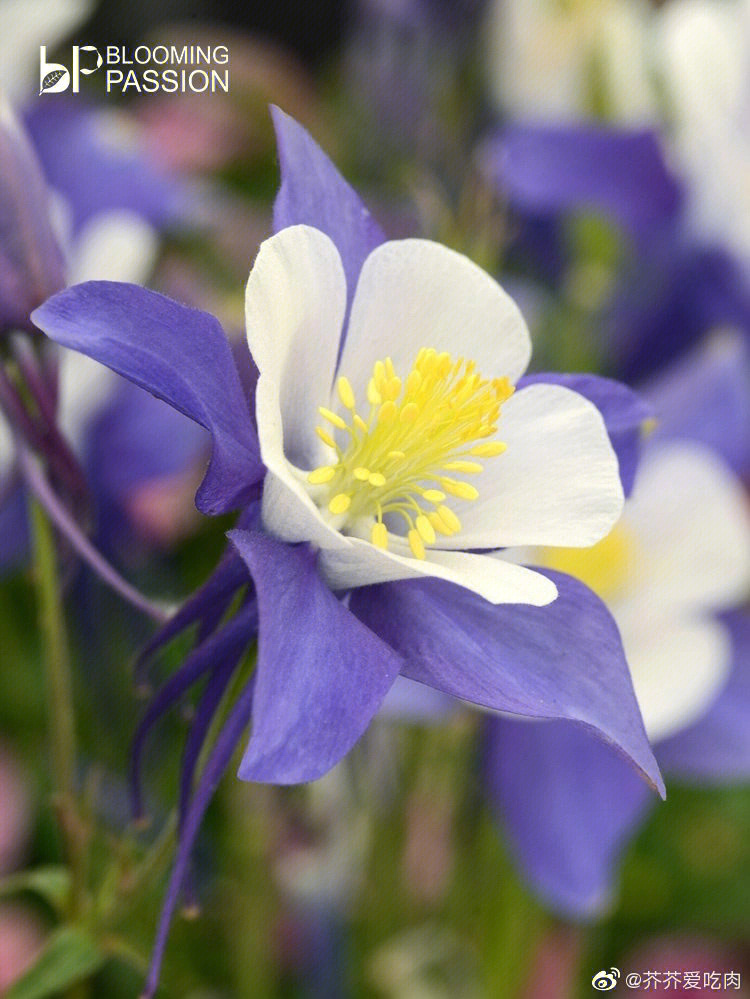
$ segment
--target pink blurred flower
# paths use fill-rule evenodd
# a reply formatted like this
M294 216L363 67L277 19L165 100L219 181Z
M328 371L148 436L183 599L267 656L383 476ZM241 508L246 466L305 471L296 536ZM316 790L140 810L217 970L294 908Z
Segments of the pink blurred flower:
M18 905L3 905L0 909L0 994L5 994L5 990L31 966L40 950L44 939L43 929L37 918L25 907Z

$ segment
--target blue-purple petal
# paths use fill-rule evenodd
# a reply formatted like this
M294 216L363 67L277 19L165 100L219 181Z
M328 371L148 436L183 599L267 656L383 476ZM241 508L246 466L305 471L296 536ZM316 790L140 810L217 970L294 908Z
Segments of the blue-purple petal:
M620 756L580 727L562 722L522 722L501 718L490 721L487 726L483 773L487 794L508 837L510 846L532 888L555 910L569 917L590 918L603 912L612 903L622 851L654 801L647 788Z
M65 285L65 268L63 256L50 222L50 196L37 158L19 124L7 108L0 108L0 332L12 328L33 329L29 317L34 308Z
M385 241L385 235L355 191L342 176L328 157L300 124L273 105L271 111L276 132L281 173L281 184L274 206L274 230L278 231L291 225L306 224L321 230L333 240L341 256L346 276L350 303L362 265L374 248Z
M650 400L657 423L653 439L686 439L703 443L723 457L736 473L743 477L750 473L750 341L738 331L722 330L709 338L644 388L644 395Z
M245 687L235 702L202 770L198 784L180 831L175 859L162 909L159 918L155 942L148 973L141 999L151 999L158 987L162 961L172 918L182 890L188 870L192 851L203 817L224 772L230 761L239 740L250 719L253 697L253 684L251 680Z
M286 784L311 781L325 774L349 751L367 727L399 673L402 661L384 642L365 627L329 589L317 573L317 555L304 545L289 546L259 532L235 530L228 535L246 562L255 582L259 608L259 648L251 738L238 771L241 779Z
M643 726L617 627L603 602L578 580L560 573L540 569L558 585L558 599L543 608L524 605L493 605L468 590L439 580L401 581L352 591L350 609L404 658L403 674L451 695L496 710L528 717L571 720L605 740L631 761L651 785L663 795L664 786Z
M538 373L520 378L518 387L539 382L558 384L577 392L591 401L601 413L612 445L617 455L622 486L626 496L632 491L641 447L643 423L654 415L653 409L644 398L620 382L593 374L572 374Z
M197 506L206 514L224 513L248 502L264 473L259 454L257 437L226 336L216 318L204 312L184 306L159 294L134 285L103 281L79 284L52 297L34 312L34 323L56 342L91 356L176 408L209 431L213 443L211 460L196 497Z
M254 600L236 614L225 626L211 635L188 655L183 664L162 686L151 699L135 733L131 753L131 787L134 816L142 815L141 772L142 759L146 740L151 730L167 711L174 707L194 683L229 660L236 662L243 649L252 641L257 633L257 609Z
M592 209L609 215L636 236L645 235L675 220L683 203L680 187L666 168L656 135L648 130L624 130L591 125L549 125L513 124L486 142L484 154L485 168L500 189L517 207L535 214L556 214L572 210Z
M607 321L606 332L608 348L615 361L617 374L632 383L638 383L666 369L673 360L700 341L713 329L736 327L747 337L750 332L750 293L740 267L724 250L685 245L684 238L656 239L639 257L614 298Z
M655 748L658 760L666 772L682 779L721 783L741 780L746 781L750 778L750 615L746 612L738 611L724 616L724 620L731 633L733 652L733 668L727 685L703 717L693 725L672 737L659 743Z

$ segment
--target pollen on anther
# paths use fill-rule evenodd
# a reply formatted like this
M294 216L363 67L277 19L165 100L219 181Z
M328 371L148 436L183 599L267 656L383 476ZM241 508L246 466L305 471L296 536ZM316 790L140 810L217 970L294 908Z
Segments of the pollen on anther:
M358 480L363 482L368 480L370 475L370 471L366 467L360 466L353 470L352 474L354 478Z
M351 503L351 498L348 494L342 493L337 493L330 501L328 505L329 512L335 515L343 513L347 511Z
M335 468L328 466L322 466L310 472L308 476L308 482L312 484L324 484L332 480L335 475Z
M435 542L436 537L434 528L427 516L421 513L416 519L415 526L424 542L431 544Z
M323 417L336 427L340 429L346 429L346 422L337 414L326 408L321 406L318 411Z
M416 529L411 529L408 533L408 543L413 554L416 558L424 560L425 558L425 551L424 544L420 535Z
M479 494L477 489L469 483L464 482L447 478L441 478L440 483L445 492L456 497L468 500L473 500L477 499Z
M439 504L443 502L446 498L446 494L439 490L431 489L427 489L422 492L422 496L427 502Z
M380 488L386 484L386 477L382 473L378 472L371 472L368 477L369 484L376 488Z
M333 439L329 433L320 427L315 427L316 433L321 440L325 444L329 447L336 449L336 445Z
M469 453L473 456L478 457L493 457L502 454L507 448L507 444L500 441L494 441L477 445L471 449Z
M395 404L392 400L386 400L380 408L378 416L380 422L392 422L395 418L397 414L397 408Z
M461 530L461 523L458 517L449 507L442 505L437 510L438 515L448 528L454 532L457 532Z
M388 547L388 532L386 526L381 522L376 522L373 526L371 534L371 540L373 545L386 551Z
M444 470L456 471L468 474L478 473L483 471L483 466L477 462L473 462L460 460L459 461L447 462L441 466Z
M339 397L344 406L352 411L355 407L355 396L351 385L349 381L345 376L340 376L337 382L337 388Z
M427 516L435 531L441 534L448 536L452 535L455 532L448 527L436 511L431 511Z

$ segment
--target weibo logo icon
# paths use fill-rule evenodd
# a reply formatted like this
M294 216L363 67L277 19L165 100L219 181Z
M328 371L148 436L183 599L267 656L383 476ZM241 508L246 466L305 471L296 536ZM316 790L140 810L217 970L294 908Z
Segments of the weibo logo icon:
M598 991L610 991L616 988L618 982L621 974L618 968L613 967L608 970L610 971L602 970L593 975L591 986Z

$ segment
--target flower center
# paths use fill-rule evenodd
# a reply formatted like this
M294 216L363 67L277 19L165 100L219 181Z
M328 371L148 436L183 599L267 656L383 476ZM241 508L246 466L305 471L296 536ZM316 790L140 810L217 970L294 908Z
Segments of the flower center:
M387 550L394 527L403 526L414 557L425 559L425 545L434 543L437 535L451 536L461 529L460 519L446 502L448 496L474 501L479 494L474 485L452 474L475 475L484 469L476 459L496 457L506 449L504 442L487 440L495 434L502 404L515 390L506 377L486 380L476 371L474 362L422 347L405 381L396 374L390 357L376 362L367 387L368 419L357 413L354 392L346 376L337 380L337 395L349 415L347 419L322 406L318 411L347 441L343 448L327 428L315 428L322 442L334 453L337 459L310 472L308 482L315 487L314 497L340 529L369 539L376 546Z

